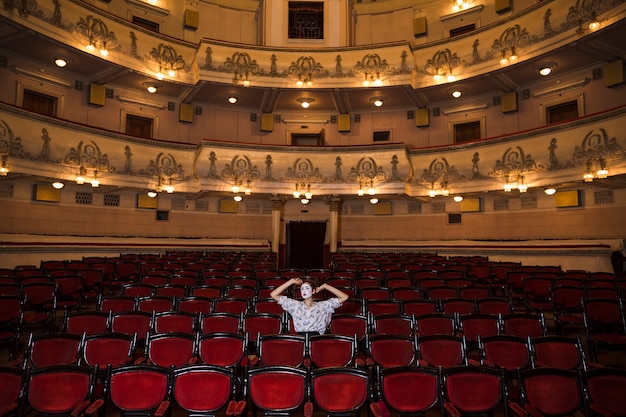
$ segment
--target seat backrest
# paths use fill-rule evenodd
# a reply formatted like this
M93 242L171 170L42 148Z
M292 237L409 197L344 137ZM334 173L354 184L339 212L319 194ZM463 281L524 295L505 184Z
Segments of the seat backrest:
M2 388L0 391L0 410L10 416L13 411L18 409L21 404L22 391L24 379L24 371L20 368L4 366L6 367L0 367L0 387Z
M306 350L305 336L284 334L262 335L258 342L258 355L263 366L270 366L281 365L297 367L301 366L305 360Z
M97 310L107 313L111 312L116 313L127 311L132 311L136 309L136 298L132 297L106 296L100 295L98 298Z
M378 335L387 334L410 336L414 335L415 325L413 317L404 314L394 313L390 313L386 314L382 314L372 317L373 333Z
M546 335L547 332L543 312L537 313L514 313L501 316L501 325L503 333L506 334L521 337L537 337Z
M165 312L153 312L151 328L154 333L175 332L186 333L190 334L196 332L197 315L191 312L179 311L167 311Z
M46 415L52 414L59 415L68 415L85 401L89 402L92 398L95 382L94 369L69 365L60 365L58 366L50 366L31 370L27 373L26 400L27 404L39 413ZM61 380L63 389L59 389Z
M527 368L531 365L531 353L527 338L505 335L497 335L495 336L481 337L478 342L478 346L481 353L481 361L488 366L493 366L510 371Z
M28 365L37 368L58 365L73 364L77 364L81 346L81 335L59 333L47 334L36 334L31 333L25 351L25 357Z
M440 403L440 375L437 368L427 368L411 366L387 368L381 370L379 383L382 399L388 407L396 411L412 415L424 413L430 410L435 410ZM440 406L441 415L444 415L443 410ZM414 395L417 391L421 395Z
M240 362L246 353L248 342L247 338L243 335L227 333L210 333L202 336L198 335L197 344L197 353L202 362L207 364L225 367L231 367L238 366Z
M361 408L370 398L370 381L368 372L363 369L340 367L331 367L327 368L314 369L311 374L311 396L316 406L329 415L344 415L358 412Z
M626 370L614 367L604 367L589 370L583 373L583 384L590 409L598 413L598 415L612 415L618 417L622 417L626 416L626 410L624 403L626 396Z
M447 368L454 366L467 364L467 348L464 336L448 335L435 335L421 336L417 338L417 352L420 365L434 368L439 367Z
M453 335L456 333L456 324L455 319L451 316L446 315L442 313L435 313L431 314L424 314L419 316L415 316L415 325L416 333L420 336L424 336L436 334Z
M248 400L258 408L268 414L285 413L294 410L302 405L306 399L307 375L306 370L285 366L267 366L263 367L253 368L248 371L246 384Z
M147 365L139 365L135 364L116 368L108 368L108 373L106 386L106 396L115 407L125 412L147 412L158 408L162 402L168 398L170 382L170 373L169 369Z
M578 373L574 371L552 368L536 368L520 371L518 372L521 390L522 401L523 405L530 405L545 415L556 416L568 416L583 411L584 406L582 388Z
M208 414L217 412L224 409L234 398L235 376L232 369L208 365L197 364L175 368L173 374L173 381L172 398L179 407L188 412L201 413ZM206 394L211 392L211 396Z
M533 367L549 367L570 370L574 370L580 367L586 367L585 354L580 337L556 336L551 335L532 338L527 338L532 351Z
M248 335L248 339L252 341L257 341L258 335L262 335L277 334L281 333L283 326L282 315L267 313L253 313L244 316L242 324L242 329L244 333Z
M237 334L241 331L243 316L239 314L216 312L208 314L201 314L198 325L199 325L199 329L202 334L217 333L226 333Z
M141 311L132 311L130 312L123 312L112 314L110 322L110 330L115 333L121 333L129 335L137 334L138 340L144 340L151 329L152 316L150 313Z
M402 366L408 366L414 364L417 358L417 352L415 336L411 336L390 335L386 334L384 335L377 335L371 336L366 339L367 353L368 357L372 359L376 364L383 368Z
M177 310L197 314L207 314L211 313L212 309L212 303L211 299L204 297L194 296L190 296L176 300L178 301L176 306Z
M368 322L366 317L362 315L350 314L338 314L334 313L330 325L330 332L334 334L349 336L353 336L356 334L358 340L364 340L366 334L368 330Z
M490 413L505 404L506 400L504 385L504 375L502 371L487 367L469 366L457 366L455 367L447 368L443 370L442 389L444 406L448 407L452 406L462 413L472 412L477 414L482 413Z
M473 313L475 314L459 315L458 317L460 328L467 341L472 344L477 343L479 336L484 337L494 336L500 334L500 325L499 316L491 314Z
M348 336L333 334L318 335L308 336L307 354L311 361L312 365L319 368L323 367L342 366L348 366L355 360L357 353L357 346L358 344L356 336Z
M84 335L82 341L81 355L80 364L91 367L97 366L101 370L106 369L107 365L115 367L127 364L132 361L135 349L137 339L136 335L130 335L115 333L104 333L102 334Z
M234 298L220 298L214 300L214 312L226 312L230 313L239 314L248 312L250 305L250 300L246 299Z
M195 353L196 339L195 335L187 333L182 333L170 332L172 333L149 334L146 341L145 356L151 364L167 368L173 365L177 367L189 364Z
M158 312L171 311L174 307L174 298L167 296L158 296L154 295L156 296L139 297L137 301L137 310L150 313L154 311Z

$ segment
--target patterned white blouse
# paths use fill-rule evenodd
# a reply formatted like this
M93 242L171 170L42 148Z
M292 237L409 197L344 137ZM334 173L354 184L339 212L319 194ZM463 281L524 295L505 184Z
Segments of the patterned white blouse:
M332 318L333 313L341 304L338 298L334 297L326 300L318 301L314 301L311 307L307 307L304 301L295 300L283 295L279 299L278 304L292 316L294 328L296 332L317 332L324 334Z

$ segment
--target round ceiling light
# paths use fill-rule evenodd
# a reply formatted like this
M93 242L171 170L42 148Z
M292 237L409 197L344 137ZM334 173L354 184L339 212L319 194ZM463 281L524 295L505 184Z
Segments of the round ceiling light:
M229 98L228 96L228 102L231 104L236 104L238 100L238 98L234 96L230 96Z
M62 189L64 187L64 183L59 181L56 181L52 183L53 188L58 189Z
M455 90L451 92L451 93L454 98L458 98L462 96L462 91L460 90Z
M61 57L56 57L54 60L55 65L56 65L61 68L66 67L69 62L70 61L66 59Z
M300 104L302 108L306 109L310 107L310 106L315 100L311 98L298 98L297 100Z

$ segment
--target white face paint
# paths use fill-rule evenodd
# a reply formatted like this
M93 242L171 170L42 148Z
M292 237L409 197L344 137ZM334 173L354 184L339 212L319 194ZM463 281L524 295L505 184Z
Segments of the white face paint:
M313 291L311 285L307 283L301 285L300 290L302 298L305 299L312 297L313 293Z

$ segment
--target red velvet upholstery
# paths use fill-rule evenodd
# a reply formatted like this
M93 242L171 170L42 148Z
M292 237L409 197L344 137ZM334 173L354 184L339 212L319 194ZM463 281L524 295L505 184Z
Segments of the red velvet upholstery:
M619 368L598 368L587 371L583 375L583 379L590 406L592 410L605 417L611 416L618 417L622 417L626 416L626 409L625 405L626 397L626 370Z
M421 366L436 367L442 367L446 368L467 363L466 350L466 343L465 338L451 335L430 335L428 336L422 336L417 339L417 347L419 358L419 362Z
M0 370L0 416L4 416L18 407L20 398L23 378L23 373L21 369L16 368L2 367Z
M267 413L273 413L291 411L301 406L304 402L306 398L306 390L307 372L304 370L290 367L280 366L270 366L250 369L247 378L247 389L249 402L260 409Z
M402 366L407 366L412 364L416 361L417 356L415 336L411 337L407 336L393 335L375 335L367 338L367 353L369 358L376 364L383 368Z
M515 313L501 316L502 320L501 326L504 334L506 334L521 337L537 337L546 335L545 319L544 318L543 311L537 314Z
M521 405L527 410L535 409L544 415L548 415L552 417L569 416L577 412L584 412L583 394L581 385L577 372L551 368L536 368L519 372L522 398Z
M166 312L154 312L151 325L153 333L161 333L172 332L187 333L191 334L195 332L196 328L197 316L193 313L178 311L168 311Z
M215 312L208 314L201 314L199 321L199 327L202 334L219 333L227 333L238 334L241 328L242 316L239 314Z
M247 338L241 335L226 333L214 333L199 337L198 344L198 355L202 362L208 364L226 367L235 366L241 361L245 354L247 347Z
M460 366L448 368L443 371L443 397L444 407L453 415L463 415L466 413L487 413L492 411L499 407L504 405L505 401L504 388L503 383L504 377L501 371L495 369L475 366Z
M393 313L392 313L378 315L373 317L373 332L378 335L387 334L407 336L412 336L414 333L414 322L413 317L402 314Z
M381 412L381 416L376 415L376 417L384 417L389 414L388 407L400 413L412 414L423 413L429 410L434 410L439 403L440 387L440 377L437 369L433 368L403 367L383 369L380 376L381 401L378 404L378 408Z
M158 409L166 399L168 395L169 379L169 370L155 366L145 365L130 365L109 370L107 386L107 395L113 405L123 411L148 411Z
M306 349L305 338L302 336L282 334L280 335L271 335L261 336L258 350L260 360L263 366L272 366L281 365L297 367L302 365L305 359Z
M415 317L415 321L416 331L419 336L424 336L438 334L454 335L456 332L456 324L453 317L440 313L434 313L432 314L426 314Z
M29 365L37 368L56 365L71 364L77 363L79 352L81 345L81 336L70 334L51 334L35 335L31 334L26 348L25 355Z
M363 369L339 367L332 367L328 368L322 368L313 370L311 376L311 395L315 405L330 416L355 412L368 403L370 399L370 383L368 373Z
M109 365L116 367L126 364L132 361L136 342L136 335L131 335L108 333L105 334L85 335L82 342L83 347L82 352L81 364L92 367L97 365L99 369L103 370Z
M357 350L357 340L355 336L348 336L328 334L318 335L310 336L308 340L308 354L313 366L318 367L348 366L353 363L356 358Z
M186 333L179 333L174 332L170 333L152 334L148 336L146 343L146 357L152 364L168 368L173 365L178 367L179 366L190 364L195 355L195 339L194 335Z
M94 311L83 311L75 313L71 313L65 312L63 328L66 333L78 335L85 333L89 335L94 334L105 333L108 328L108 321L109 317L107 313Z
M244 316L243 323L243 331L248 335L248 339L256 342L258 335L264 335L277 334L281 333L283 325L282 317L283 316L269 313L255 313Z
M584 351L579 337L553 336L544 336L530 339L529 339L531 348L533 352L534 367L549 367L570 370L575 370L580 367L586 367Z
M174 375L172 397L176 404L187 412L202 413L213 413L228 408L231 401L235 400L234 395L235 377L232 369L218 367L207 365L194 365L175 368ZM234 409L230 412L235 414Z
M94 379L93 369L67 365L35 369L30 371L27 377L26 399L28 406L42 414L61 414L68 415L77 408L84 409L90 404L91 396L93 391Z
M330 333L349 336L357 335L357 340L363 340L367 331L367 319L365 316L352 314L334 314L330 324Z

